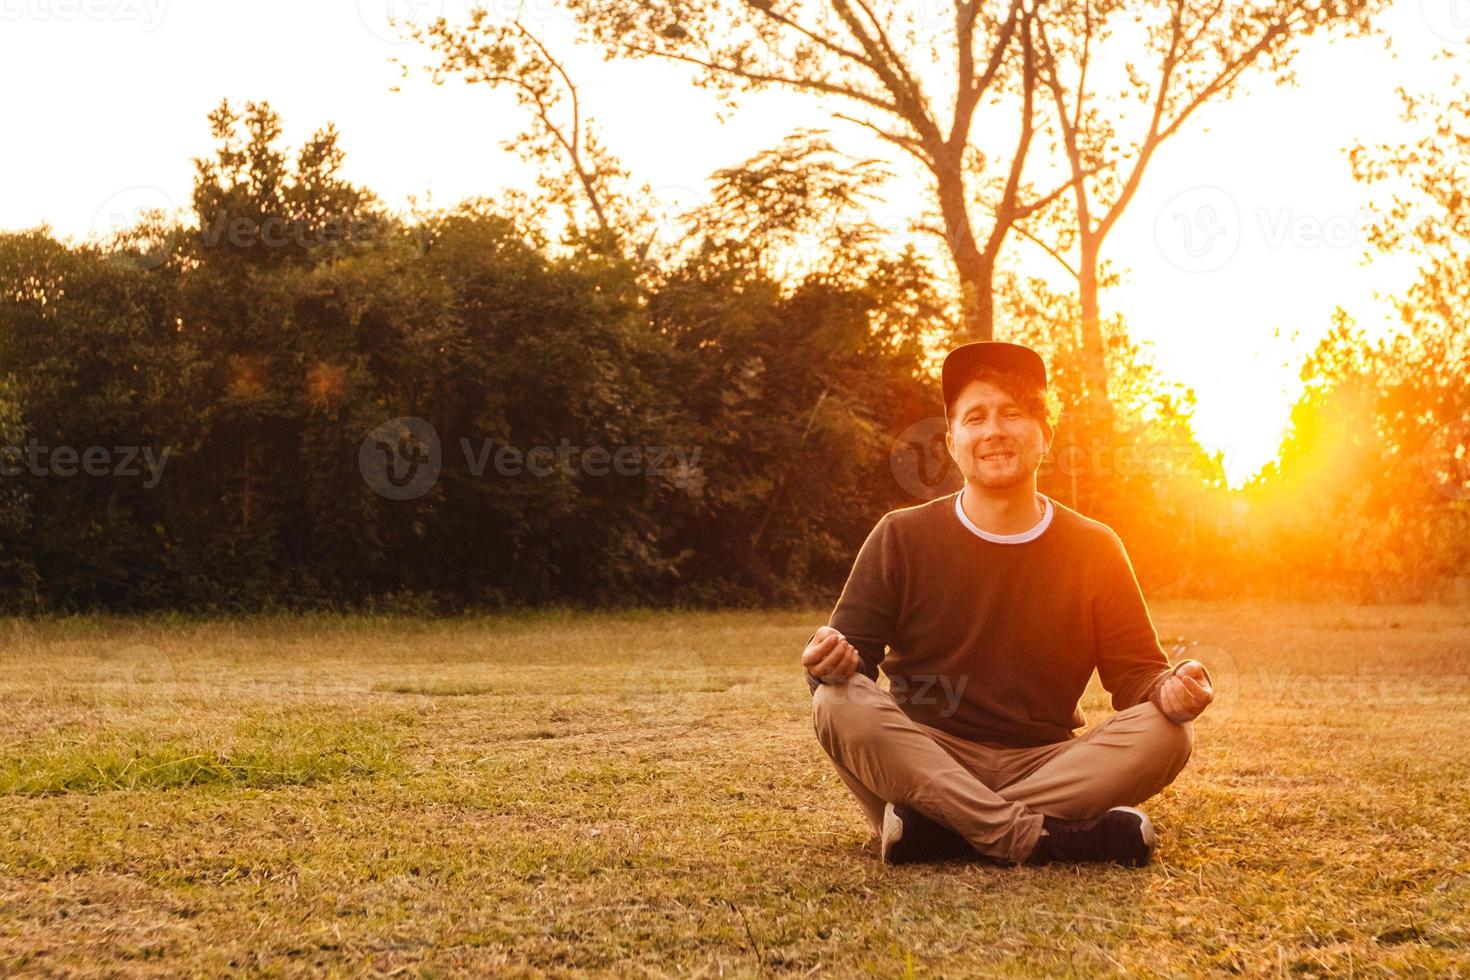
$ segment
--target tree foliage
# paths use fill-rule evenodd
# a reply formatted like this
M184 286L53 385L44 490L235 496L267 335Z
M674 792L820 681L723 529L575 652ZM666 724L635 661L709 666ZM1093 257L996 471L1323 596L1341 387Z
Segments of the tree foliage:
M241 116L224 104L213 116L216 149L198 165L193 219L147 237L171 245L163 254L126 236L108 245L64 246L43 230L0 236L0 359L9 377L0 394L2 444L121 451L142 446L165 461L158 478L62 473L48 463L0 482L0 552L7 604L88 607L327 605L418 593L445 607L523 602L706 602L787 600L840 584L850 543L865 532L872 511L902 503L902 489L878 478L884 433L924 406L933 385L918 372L917 329L938 327L937 286L913 256L831 264L792 286L777 280L745 247L805 232L838 190L832 183L787 181L774 196L731 171L718 178L720 208L768 215L760 235L728 237L718 226L696 224L698 244L650 284L644 262L588 241L550 255L531 215L478 200L410 225L382 212L371 193L342 181L335 133L321 130L289 165L271 107L252 103ZM364 478L359 449L380 422L407 416L427 420L442 443L442 473L413 499L386 499ZM582 457L591 448L637 455L630 473ZM529 454L565 446L578 454L534 474ZM508 447L522 454L521 466L498 466L495 453Z

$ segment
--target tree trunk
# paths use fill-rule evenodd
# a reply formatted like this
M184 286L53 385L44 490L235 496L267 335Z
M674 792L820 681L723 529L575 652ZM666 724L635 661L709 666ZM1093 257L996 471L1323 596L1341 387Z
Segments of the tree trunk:
M961 325L956 341L963 342L992 340L994 335L993 265L977 253L972 259L962 264L956 261L963 296Z
M965 201L965 184L958 161L951 161L951 165L935 173L940 208L945 228L945 238L961 288L962 314L955 340L959 342L992 340L994 326L993 261L986 258L977 245Z
M1098 243L1093 236L1085 235L1081 239L1078 281L1081 316L1082 366L1086 387L1085 398L1090 426L1096 434L1111 440L1114 423L1114 415L1109 393L1108 371L1100 319L1098 271Z

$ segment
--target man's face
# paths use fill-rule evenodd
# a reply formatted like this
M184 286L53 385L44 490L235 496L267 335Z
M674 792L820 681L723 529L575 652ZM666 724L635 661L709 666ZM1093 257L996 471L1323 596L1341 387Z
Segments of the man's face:
M1033 477L1052 439L1052 430L1045 422L1031 415L1003 389L986 381L972 381L962 389L952 405L945 445L967 482L994 489L1012 488Z

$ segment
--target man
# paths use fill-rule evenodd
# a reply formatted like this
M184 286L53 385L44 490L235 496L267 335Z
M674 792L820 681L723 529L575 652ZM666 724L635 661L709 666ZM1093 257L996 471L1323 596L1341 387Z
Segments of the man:
M816 630L802 654L818 740L880 837L881 858L889 863L980 855L1005 863L1092 861L1146 865L1156 837L1148 817L1135 807L1174 781L1192 752L1193 721L1214 698L1205 666L1192 659L1171 666L1158 640L1123 543L1112 529L1036 492L1036 472L1054 437L1045 402L1046 370L1040 355L1021 345L981 341L956 348L945 358L942 375L949 452L965 479L961 491L883 515L862 546L828 625ZM1077 704L1095 669L1117 712L1080 737L1074 732L1086 722ZM887 692L876 685L880 664L891 681Z

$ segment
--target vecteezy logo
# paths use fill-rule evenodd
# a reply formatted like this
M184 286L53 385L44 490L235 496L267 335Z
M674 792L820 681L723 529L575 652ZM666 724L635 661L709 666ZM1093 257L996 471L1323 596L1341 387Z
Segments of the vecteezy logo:
M694 650L662 647L641 653L628 667L624 675L621 696L623 706L646 719L666 720L671 713L677 713L680 708L699 707L698 694L725 690L724 685L714 684L702 657Z
M133 710L150 703L155 704L173 699L178 694L178 681L172 658L157 647L146 644L139 644L103 654L94 671L92 688L95 704L99 707L123 710Z
M1470 0L1420 0L1420 13L1424 21L1435 34L1448 41L1460 44L1470 43Z
M401 417L383 422L366 436L359 448L359 466L363 479L374 492L389 500L408 500L424 496L438 481L442 464L442 449L436 430L428 421L415 417Z
M932 416L910 424L895 440L890 451L890 469L895 479L906 492L917 499L928 500L957 491L963 482L945 443L946 425L944 417Z
M1426 478L1437 492L1452 500L1470 500L1470 420L1462 419L1438 427L1427 441L1421 454L1421 462Z
M1207 272L1221 268L1233 258L1239 246L1241 237L1241 222L1237 205L1228 193L1217 187L1206 186L1188 189L1174 196L1160 211L1156 218L1154 231L1156 243L1163 257L1176 267L1189 272Z

